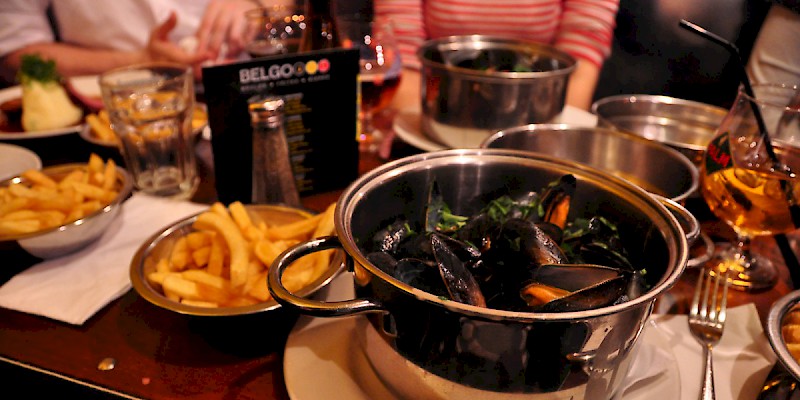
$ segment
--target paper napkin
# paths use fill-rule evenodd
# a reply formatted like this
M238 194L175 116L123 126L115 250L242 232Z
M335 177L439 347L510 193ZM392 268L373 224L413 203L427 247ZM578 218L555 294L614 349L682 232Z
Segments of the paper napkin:
M136 193L124 203L120 214L98 241L75 253L39 263L16 275L0 288L0 306L28 313L39 315L80 326L100 309L126 292L130 289L129 270L131 259L140 246L151 236L172 223L205 209L209 206L185 201L177 201Z
M720 400L741 399L755 399L764 381L775 362L776 357L765 335L756 309L753 303L729 309L725 329L720 342L713 350L713 361L716 398ZM679 373L680 399L689 400L697 399L700 393L703 368L703 349L690 333L686 315L652 315L644 334L658 334L662 342L650 340L644 342L638 349L626 380L625 388L617 399L646 398L636 395L636 391L648 392L648 387L656 377L668 373L668 369L676 365Z

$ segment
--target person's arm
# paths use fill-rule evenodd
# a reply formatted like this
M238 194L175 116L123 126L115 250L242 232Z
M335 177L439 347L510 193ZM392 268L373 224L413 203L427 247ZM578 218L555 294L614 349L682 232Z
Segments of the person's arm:
M234 58L242 52L247 43L248 23L245 16L246 11L262 6L270 6L284 3L288 0L274 0L261 2L250 0L212 0L208 5L195 35L198 41L197 50L202 51L207 51L211 53L214 59Z
M619 4L619 0L569 0L565 2L560 27L554 43L555 47L572 55L577 59L578 63L572 75L568 86L566 103L573 106L586 110L590 108L603 62L609 56Z
M58 72L63 76L93 75L101 73L112 68L149 61L166 61L179 63L187 65L195 65L209 58L208 54L199 52L195 54L188 54L177 45L169 41L168 34L176 26L177 18L173 12L168 19L152 31L146 48L135 51L122 51L86 48L58 42L47 42L30 44L9 53L0 60L0 66L4 77L12 79L20 67L21 56L25 54L37 53L46 59L55 60Z

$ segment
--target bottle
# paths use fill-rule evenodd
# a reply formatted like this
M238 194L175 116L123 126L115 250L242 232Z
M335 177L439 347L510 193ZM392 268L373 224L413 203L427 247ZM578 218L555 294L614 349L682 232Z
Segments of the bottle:
M250 112L253 131L252 140L253 166L252 171L252 202L256 204L281 204L292 207L301 207L299 196L290 160L288 146L284 130L284 101L280 97L272 96L250 98L248 107Z
M307 26L303 32L298 52L335 48L341 46L340 40L335 23L333 5L330 0L306 0L305 9L305 17L307 22Z

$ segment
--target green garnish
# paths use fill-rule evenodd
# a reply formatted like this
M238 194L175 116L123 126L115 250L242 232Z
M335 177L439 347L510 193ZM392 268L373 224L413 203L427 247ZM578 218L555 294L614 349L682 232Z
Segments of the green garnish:
M46 60L37 54L26 54L22 56L20 69L17 77L21 84L26 84L32 81L47 82L60 82L60 76L56 70L56 65L54 60Z

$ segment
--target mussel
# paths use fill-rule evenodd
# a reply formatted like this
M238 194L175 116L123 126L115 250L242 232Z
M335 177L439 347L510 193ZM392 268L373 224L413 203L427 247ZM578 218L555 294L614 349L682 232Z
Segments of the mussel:
M519 293L533 311L552 312L565 312L592 309L612 305L626 293L630 280L630 274L615 268L591 264L550 264L541 266L533 271L531 280L525 283Z

